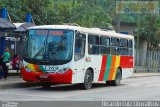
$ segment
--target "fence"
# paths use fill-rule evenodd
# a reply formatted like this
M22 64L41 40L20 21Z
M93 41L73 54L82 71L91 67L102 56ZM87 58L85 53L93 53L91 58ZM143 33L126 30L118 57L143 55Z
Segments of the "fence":
M155 71L157 72L158 71L159 73L160 69L160 50L135 50L135 72L155 72Z

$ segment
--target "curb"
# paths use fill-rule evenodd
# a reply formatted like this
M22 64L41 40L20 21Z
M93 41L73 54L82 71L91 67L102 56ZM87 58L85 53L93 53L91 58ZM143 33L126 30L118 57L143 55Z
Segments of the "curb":
M160 75L144 75L140 76L133 76L128 78L135 78L146 77L159 76L160 76Z
M17 73L8 73L8 76L19 76L21 74Z

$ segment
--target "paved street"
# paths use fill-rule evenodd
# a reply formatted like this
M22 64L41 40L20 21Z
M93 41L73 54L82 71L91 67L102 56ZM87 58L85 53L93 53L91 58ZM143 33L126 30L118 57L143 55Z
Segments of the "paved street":
M149 76L147 77L131 78L124 80L123 80L121 85L117 87L111 86L104 86L106 85L102 83L100 84L94 84L92 89L90 90L83 90L77 85L66 85L54 86L49 89L44 89L39 86L33 87L22 88L18 87L17 88L1 89L0 92L0 100L25 101L72 101L104 101L117 100L121 101L126 100L137 100L135 101L142 100L148 100L155 101L160 100L160 76Z

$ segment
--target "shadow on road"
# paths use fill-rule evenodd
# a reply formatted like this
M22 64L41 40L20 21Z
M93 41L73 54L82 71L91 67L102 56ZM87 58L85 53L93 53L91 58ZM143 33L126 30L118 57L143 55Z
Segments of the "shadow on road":
M49 88L35 87L28 89L31 90L41 90L45 91L43 90L48 91L69 91L67 92L71 91L84 90L85 91L81 86L80 84L70 84L72 85L68 84L62 84L64 85L60 84L62 85L53 85ZM106 84L104 83L95 83L92 85L92 89L89 90L95 89L108 88L115 87L113 88L119 87L125 85L123 84L122 84L118 86L106 86Z

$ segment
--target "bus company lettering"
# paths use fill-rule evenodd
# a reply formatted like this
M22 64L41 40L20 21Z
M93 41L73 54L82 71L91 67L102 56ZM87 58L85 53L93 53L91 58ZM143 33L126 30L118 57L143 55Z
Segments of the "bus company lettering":
M44 66L44 69L48 71L56 71L60 68L53 66Z
M85 58L86 62L91 62L91 57L87 57Z

